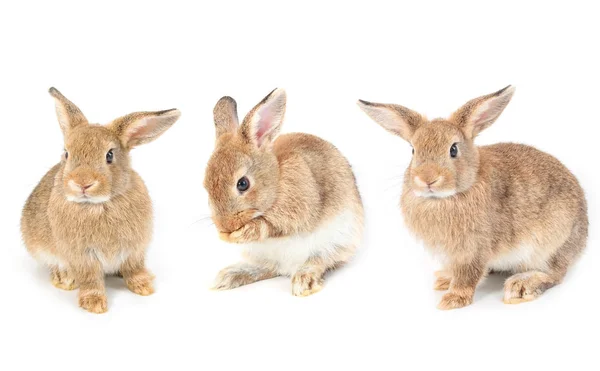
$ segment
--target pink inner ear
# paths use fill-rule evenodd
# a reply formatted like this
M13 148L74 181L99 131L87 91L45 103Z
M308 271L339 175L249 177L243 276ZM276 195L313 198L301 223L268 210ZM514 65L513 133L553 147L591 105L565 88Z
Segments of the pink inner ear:
M130 133L130 138L133 138L143 136L143 135L145 131L146 127L142 126L135 129Z
M134 129L129 133L129 140L141 137L143 137L145 132L147 131L145 126L141 126Z
M150 126L145 123L146 119L144 119L135 127L133 127L128 130L127 137L127 141L130 142L134 140L146 137L151 130Z
M261 120L259 123L258 129L256 134L257 138L257 139L261 139L266 132L267 132L270 127L268 124L269 123L264 123L264 122L261 118Z
M477 123L481 123L481 122L486 120L489 116L486 110L485 112L483 112L477 117L476 121Z
M257 123L256 137L259 146L262 145L264 135L269 132L272 127L272 125L273 117L267 112L262 113L261 111L259 120Z

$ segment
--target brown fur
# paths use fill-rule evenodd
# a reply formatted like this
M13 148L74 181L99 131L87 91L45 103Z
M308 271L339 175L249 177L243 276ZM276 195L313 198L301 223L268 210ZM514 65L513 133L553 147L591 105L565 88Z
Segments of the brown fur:
M470 101L446 120L442 119L414 121L416 113L404 114L406 108L399 109L396 105L375 104L361 101L361 108L382 126L409 141L415 150L411 163L405 174L401 205L405 220L410 230L423 240L427 248L444 259L446 274L439 276L434 285L436 289L450 289L438 306L442 309L458 308L470 304L477 284L491 270L508 271L517 275L506 280L504 302L514 303L533 299L549 288L561 282L568 268L585 247L588 227L587 208L583 191L573 174L554 157L529 146L507 143L478 147L472 142L476 135L494 122L510 101L515 88L507 87L497 92ZM454 159L448 154L452 143L457 143L458 156Z
M56 100L57 115L65 138L65 152L60 163L54 166L42 179L28 199L22 213L21 228L25 245L31 254L49 267L53 284L57 287L69 290L79 287L79 305L90 312L101 313L108 310L104 284L104 273L121 273L129 290L141 295L150 295L153 291L152 283L153 275L144 267L145 251L152 235L152 206L147 190L141 178L130 166L129 152L134 146L151 141L159 136L178 119L179 111L140 112L122 117L105 126L89 124L79 109L53 88L49 91ZM112 164L107 162L108 150L113 150L114 158Z
M238 129L234 100L228 97L222 98L215 107L215 121L217 137L215 150L208 164L204 183L209 195L213 219L222 239L234 243L257 243L310 234L349 208L362 228L362 205L353 174L348 162L333 145L317 137L306 134L288 134L277 137L285 110L285 93L280 90L274 90L249 112ZM292 279L294 295L304 296L317 291L325 271L342 264L353 256L356 243L343 246L338 246L309 258L298 270ZM227 268L220 273L215 287L222 289L234 287L281 274L279 262L246 254L246 262ZM236 190L236 182L245 175L251 183L249 190L242 194Z

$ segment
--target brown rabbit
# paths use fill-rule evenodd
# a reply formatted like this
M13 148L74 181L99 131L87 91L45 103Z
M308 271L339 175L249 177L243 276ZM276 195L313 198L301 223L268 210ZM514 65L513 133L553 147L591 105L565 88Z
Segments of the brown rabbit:
M128 288L139 295L149 295L153 293L153 276L145 267L145 252L152 234L152 206L146 187L138 174L131 169L129 152L134 147L154 140L167 130L180 116L180 112L175 109L165 111L132 113L115 120L105 126L90 124L80 110L54 87L48 91L54 97L59 124L64 135L65 150L60 162L45 175L28 199L22 213L21 228L24 241L28 250L36 259L50 268L53 286L70 291L79 287L79 306L91 312L102 313L108 309L103 275L112 273L122 275Z
M495 121L510 101L515 89L509 86L499 91L471 100L448 118L429 120L417 113L399 105L370 103L360 100L358 104L372 119L389 131L408 141L413 146L413 158L405 174L401 205L405 220L410 230L423 240L427 248L443 259L444 269L436 273L435 290L448 290L439 304L440 309L460 308L471 304L477 283L490 271L509 272L513 275L505 281L504 303L519 303L535 299L547 289L561 282L571 264L580 255L586 244L588 228L587 208L583 190L571 172L555 158L530 146L508 143L478 147L474 145L474 138Z
M315 136L297 133L282 135L277 138L282 124L286 105L286 95L282 89L275 89L248 113L241 125L238 125L236 102L230 97L222 97L215 106L216 147L206 169L205 186L208 192L214 222L222 239L229 242L245 244L244 261L226 268L219 273L214 288L221 290L229 289L281 275L292 276L292 295L307 296L322 289L324 273L343 264L353 256L362 236L363 224L363 207L351 168L347 161L333 145Z

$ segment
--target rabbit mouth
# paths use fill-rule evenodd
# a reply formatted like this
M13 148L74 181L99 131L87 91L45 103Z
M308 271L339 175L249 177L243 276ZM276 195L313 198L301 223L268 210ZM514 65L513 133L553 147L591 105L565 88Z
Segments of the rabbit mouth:
M91 196L87 194L76 195L78 196L71 195L67 195L67 200L72 202L79 203L89 203L96 204L103 203L109 201L110 197L108 196Z
M434 190L430 188L429 188L425 190L415 190L414 192L416 196L424 198L447 198L452 196L456 194L456 190Z

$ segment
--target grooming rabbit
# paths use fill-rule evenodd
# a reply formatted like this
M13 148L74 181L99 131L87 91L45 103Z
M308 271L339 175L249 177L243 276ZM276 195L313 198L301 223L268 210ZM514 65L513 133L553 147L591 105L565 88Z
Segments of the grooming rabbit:
M324 275L328 270L341 266L353 256L361 238L363 227L363 208L352 170L348 162L333 145L315 136L297 133L278 136L283 121L286 104L286 93L281 89L275 89L248 113L241 125L238 125L236 102L230 97L221 97L214 109L216 140L215 149L206 169L205 186L209 194L213 220L224 241L244 244L244 261L221 270L216 279L215 289L225 290L281 275L291 276L293 296L307 296L322 289Z

